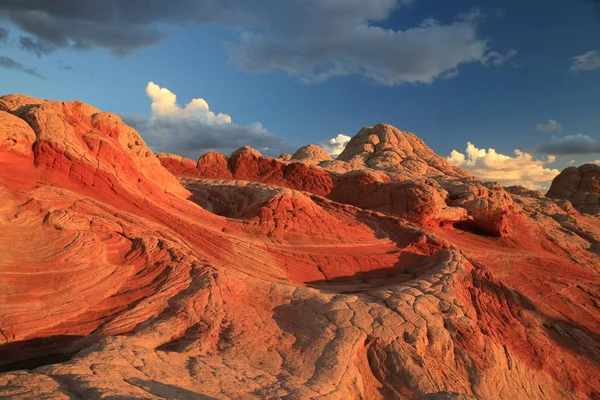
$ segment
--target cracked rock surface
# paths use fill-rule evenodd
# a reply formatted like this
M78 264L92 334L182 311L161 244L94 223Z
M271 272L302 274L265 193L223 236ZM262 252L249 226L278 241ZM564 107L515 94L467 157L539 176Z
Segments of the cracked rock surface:
M308 164L299 156L274 159L244 147L228 157L212 152L195 161L167 154L154 155L140 136L117 117L79 102L62 103L12 95L0 97L0 359L0 398L31 399L570 399L600 398L600 220L533 191L483 182L443 162L415 136L385 125L362 129L337 160L327 160L313 147L304 148Z

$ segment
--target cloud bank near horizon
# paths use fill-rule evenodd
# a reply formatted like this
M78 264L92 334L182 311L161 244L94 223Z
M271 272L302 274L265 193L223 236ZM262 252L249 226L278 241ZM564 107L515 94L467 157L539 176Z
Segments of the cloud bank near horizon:
M557 169L547 168L546 164L554 163L556 157L550 156L545 160L535 159L533 155L517 149L514 150L514 156L504 155L491 148L487 150L477 147L469 141L464 152L453 150L447 159L450 164L464 169L476 176L486 181L496 181L505 186L520 185L531 189L540 190L547 189L551 180L561 172Z

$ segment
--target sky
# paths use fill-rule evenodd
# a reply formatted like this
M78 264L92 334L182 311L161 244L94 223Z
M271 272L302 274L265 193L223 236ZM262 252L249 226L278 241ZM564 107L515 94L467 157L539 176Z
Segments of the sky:
M544 190L557 173L568 166L600 161L600 2L593 0L236 0L52 0L0 0L0 94L17 93L61 101L79 100L118 114L139 131L152 149L196 158L213 149L227 154L246 144L274 157L314 142L336 155L360 128L384 122L416 134L440 156L484 179Z

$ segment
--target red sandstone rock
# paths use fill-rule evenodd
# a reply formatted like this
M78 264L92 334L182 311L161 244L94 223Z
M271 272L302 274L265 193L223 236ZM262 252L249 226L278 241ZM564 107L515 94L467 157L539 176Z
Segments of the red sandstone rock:
M342 176L339 183L328 197L335 201L354 205L358 207L399 216L426 226L431 226L462 221L467 219L467 212L464 208L448 207L438 188L426 182L411 181L397 182L390 182L390 178L384 174L377 174L372 171L353 171Z
M0 398L326 398L330 399L459 398L593 398L600 393L600 298L598 249L600 225L597 218L565 212L552 200L531 191L483 183L474 178L444 172L426 161L425 176L417 177L424 164L414 158L399 169L377 154L374 166L337 177L331 169L265 157L246 147L235 152L230 159L212 152L200 158L195 167L187 160L168 155L154 156L137 135L114 116L79 103L59 103L11 96L0 98L0 107L15 112L35 131L34 164L17 155L34 139L26 126L7 115L0 116L0 138L23 137L18 146L2 146L0 158L0 344ZM319 165L359 169L360 157L351 162L326 162ZM401 140L383 153L410 154ZM409 146L433 160L426 149L416 150L411 136L406 137ZM167 169L180 176L177 182Z
M445 159L437 155L420 139L412 133L401 131L390 125L380 124L373 127L364 128L350 140L343 152L335 160L353 163L375 169L420 176L434 176L441 175L459 177L469 176L468 172L449 165Z
M45 101L38 105L40 99L29 99L23 96L8 96L1 99L6 108L18 114L35 132L36 139L33 149L36 165L51 170L53 174L61 175L77 185L98 186L116 191L116 186L124 191L136 190L140 192L151 190L162 192L169 191L186 198L189 194L160 163L148 148L137 132L122 122L118 116L108 113L102 113L97 109L81 102L64 102Z
M32 146L36 139L35 133L27 123L21 119L7 112L0 111L0 125L2 128L0 131L0 153L9 152L22 157L30 159L33 159Z
M439 182L448 193L446 203L451 206L464 208L472 219L466 223L462 225L468 229L480 230L494 236L508 236L510 232L511 213L516 215L517 211L514 209L512 197L498 184L464 180L448 180Z
M305 191L323 196L327 196L333 188L337 180L335 176L328 172L320 168L307 165L303 163L294 162L287 165L284 170L284 178L286 182L286 186L293 189Z
M570 201L574 207L582 212L593 214L600 214L600 166L593 164L586 164L579 167L569 167L564 170L554 179L546 196L556 199Z
M15 94L9 94L11 95L0 96L0 111L4 111L19 115L29 107L42 104L45 100L30 97L25 95Z
M299 161L311 165L316 165L323 161L329 161L333 159L328 152L322 148L316 145L310 144L299 149L292 155L291 160L294 161Z
M209 152L199 158L197 163L198 175L199 177L220 179L230 179L233 177L229 167L229 162L227 157L219 153L213 152Z
M164 167L176 176L187 176L198 177L199 173L197 167L197 162L187 158L182 157L178 155L163 153L157 153L156 156L159 160L162 166Z
M320 168L297 162L288 163L278 159L263 156L255 150L249 147L244 147L232 153L230 159L219 153L208 153L200 158L196 168L191 168L191 163L176 155L159 154L158 156L163 166L176 176L181 177L196 177L210 179L233 179L272 184L288 188L305 191L324 196L330 193L336 179L333 175Z

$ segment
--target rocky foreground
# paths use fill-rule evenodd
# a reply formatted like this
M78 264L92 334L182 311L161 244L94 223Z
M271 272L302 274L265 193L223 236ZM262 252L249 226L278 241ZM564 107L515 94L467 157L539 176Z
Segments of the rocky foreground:
M168 154L153 155L138 133L111 114L79 102L61 103L11 94L0 99L0 398L34 399L255 399L276 398L299 399L509 399L600 398L600 218L578 212L570 201L575 194L554 190L554 199L526 189L483 182L437 156L417 137L384 124L362 129L335 161L315 145L278 158L264 157L251 148L242 148L228 157L212 152L195 161Z

